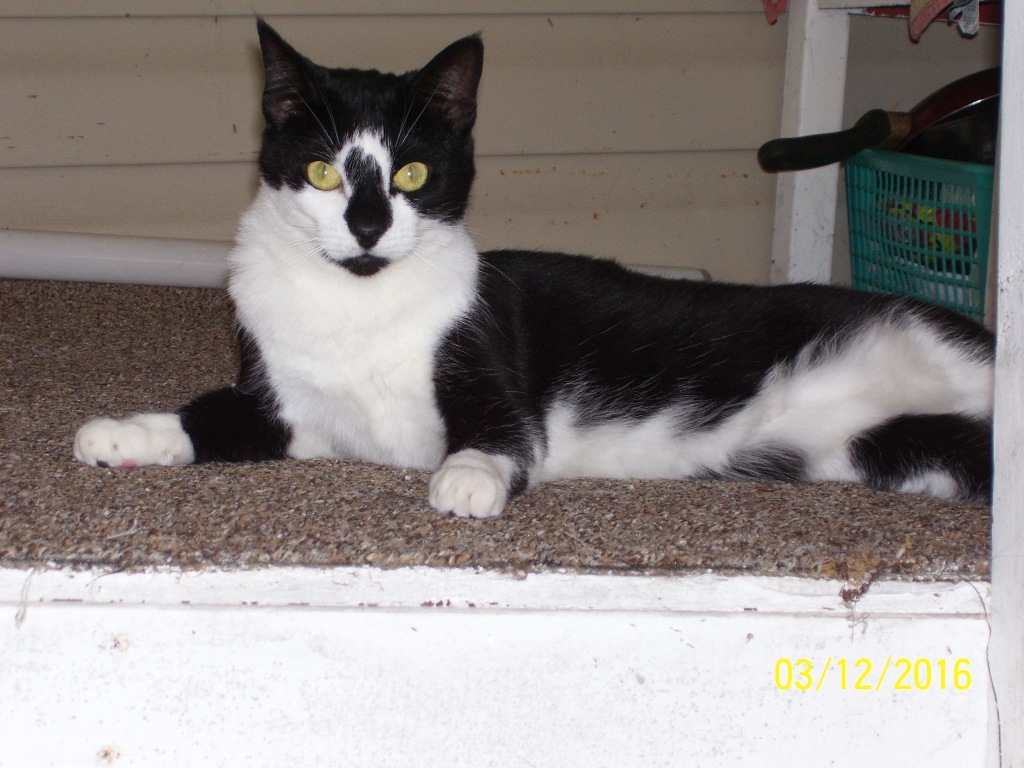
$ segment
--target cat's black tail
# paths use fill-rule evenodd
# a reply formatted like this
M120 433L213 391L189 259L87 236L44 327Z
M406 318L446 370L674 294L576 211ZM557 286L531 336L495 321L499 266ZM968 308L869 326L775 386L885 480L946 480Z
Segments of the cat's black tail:
M939 414L935 415L907 415L894 418L879 425L858 436L850 443L850 457L854 466L863 476L863 482L872 487L884 490L899 490L983 501L991 501L993 467L991 422L962 414Z

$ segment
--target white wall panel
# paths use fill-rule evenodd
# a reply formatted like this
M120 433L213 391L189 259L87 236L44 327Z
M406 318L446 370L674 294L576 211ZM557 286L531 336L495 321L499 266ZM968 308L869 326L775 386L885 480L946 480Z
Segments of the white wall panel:
M716 278L765 281L769 254L774 185L756 168L755 147L777 133L785 29L768 27L756 4L723 4L712 13L698 1L667 4L649 0L632 13L596 13L582 0L521 6L482 6L473 0L434 5L428 14L411 1L386 4L392 16L351 4L341 16L309 16L327 6L306 1L272 23L302 51L321 63L401 71L420 66L449 41L481 30L487 49L477 134L479 177L470 222L483 247L531 247L595 253L637 263L708 268ZM228 240L254 188L262 76L252 14L227 3L177 2L132 4L131 17L114 15L118 2L4 4L0 33L0 228Z
M6 0L0 11L0 17L72 17L76 18L142 16L238 16L252 17L256 11L265 16L285 14L296 15L319 15L368 14L385 15L408 14L442 15L454 13L538 14L587 13L638 13L661 12L672 13L735 12L760 13L758 7L749 0L620 0L613 2L607 0L450 0L440 3L435 0L346 0L343 6L334 0L263 0L255 11L250 0L72 0Z
M750 232L771 231L773 184L746 152L716 153L678 153L643 155L505 156L481 158L468 223L480 249L513 247L589 253L636 264L697 267L708 270L716 279L765 282L770 239L756 239ZM228 241L234 236L237 220L255 190L255 169L251 164L213 163L157 166L96 166L62 170L46 168L9 169L0 174L0 210L6 220L18 222L16 229Z
M777 128L783 38L754 15L681 15L652 17L584 16L548 20L537 16L396 18L352 17L324 19L294 18L278 20L278 30L313 60L331 65L403 71L424 65L432 55L457 37L482 30L487 48L477 135L480 154L562 154L755 148ZM251 160L258 146L262 76L252 19L3 20L0 27L4 87L0 97L0 166L109 165Z

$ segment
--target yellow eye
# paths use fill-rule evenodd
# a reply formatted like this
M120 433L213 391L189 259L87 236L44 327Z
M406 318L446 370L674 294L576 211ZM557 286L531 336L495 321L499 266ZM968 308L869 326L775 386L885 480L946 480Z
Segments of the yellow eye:
M429 173L426 165L419 162L413 162L404 166L394 175L393 180L395 187L404 192L413 192L423 187L427 180Z
M342 181L340 173L331 165L323 161L315 161L310 163L306 167L306 172L307 178L311 185L320 190L325 191L330 191L339 187Z

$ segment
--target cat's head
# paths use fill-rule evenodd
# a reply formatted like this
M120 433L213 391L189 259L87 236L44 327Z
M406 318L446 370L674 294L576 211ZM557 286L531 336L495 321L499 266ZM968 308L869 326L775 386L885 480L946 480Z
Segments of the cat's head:
M483 45L476 35L455 42L419 70L400 75L349 69L330 69L313 63L290 46L261 19L258 28L266 77L262 106L266 123L259 160L262 183L277 191L286 220L308 238L306 245L318 255L358 275L371 276L389 264L415 254L423 235L432 228L459 224L464 216L474 175L472 129L476 116L476 95L482 67Z

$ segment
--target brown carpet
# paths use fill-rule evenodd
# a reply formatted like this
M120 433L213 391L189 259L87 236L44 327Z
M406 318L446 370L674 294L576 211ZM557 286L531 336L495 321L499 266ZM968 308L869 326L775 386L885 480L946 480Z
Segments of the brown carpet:
M71 441L76 429L87 417L173 409L196 393L232 382L236 363L229 302L222 291L0 280L0 565L100 565L114 568L291 565L448 565L511 569L544 568L732 572L850 578L954 579L988 577L990 515L987 507L880 493L841 484L797 487L778 484L659 481L563 481L542 486L514 501L499 519L476 521L439 517L425 502L427 477L423 473L342 461L321 461L110 470L88 468L72 460Z

